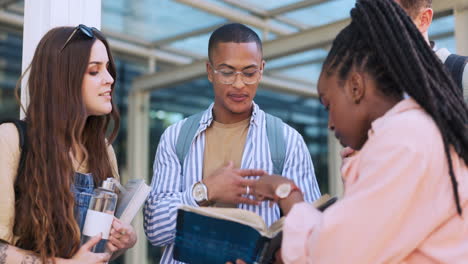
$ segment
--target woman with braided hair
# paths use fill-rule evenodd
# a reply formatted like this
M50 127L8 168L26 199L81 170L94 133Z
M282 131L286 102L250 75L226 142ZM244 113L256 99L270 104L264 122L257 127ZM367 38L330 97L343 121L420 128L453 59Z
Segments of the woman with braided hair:
M455 83L401 7L392 0L358 0L351 12L352 23L339 33L324 64L318 85L321 102L329 112L329 126L341 143L360 151L342 168L345 190L344 197L322 213L309 204L302 202L302 194L294 189L284 196L284 184L295 185L281 176L263 176L251 188L258 198L278 201L283 211L287 215L283 231L282 258L285 263L356 263L360 264L387 263L468 263L468 108Z

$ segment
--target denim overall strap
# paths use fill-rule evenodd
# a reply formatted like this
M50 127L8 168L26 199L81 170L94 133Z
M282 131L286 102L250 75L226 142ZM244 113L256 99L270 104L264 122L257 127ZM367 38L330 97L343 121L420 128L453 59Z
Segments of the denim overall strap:
M90 200L92 196L94 189L94 183L92 174L85 174L76 172L74 176L74 183L71 188L74 195L75 200L75 204L74 209L75 219L79 226L81 232L83 228L88 208Z

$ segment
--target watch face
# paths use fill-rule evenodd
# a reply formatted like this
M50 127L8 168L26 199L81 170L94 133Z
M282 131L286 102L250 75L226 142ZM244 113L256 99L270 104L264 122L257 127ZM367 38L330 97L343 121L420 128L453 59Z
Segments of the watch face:
M206 200L207 200L207 196L206 189L201 183L196 183L193 189L193 196L196 201L199 202Z
M276 189L275 194L281 199L283 199L289 196L290 193L292 188L291 184L287 183L282 183L284 184L280 184Z

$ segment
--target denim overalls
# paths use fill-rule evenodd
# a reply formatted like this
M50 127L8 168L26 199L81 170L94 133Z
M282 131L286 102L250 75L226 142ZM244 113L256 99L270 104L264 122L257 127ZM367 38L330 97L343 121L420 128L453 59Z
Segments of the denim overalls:
M74 183L71 188L74 195L75 203L74 209L75 219L80 229L80 234L82 233L85 220L90 200L93 194L94 188L94 184L93 177L91 173L85 174L83 173L75 172L74 178ZM95 252L104 252L107 240L102 239L95 247Z
M75 200L75 204L74 209L75 219L80 229L80 233L82 232L90 200L92 196L94 189L94 185L92 173L86 174L75 172L74 178L74 183L71 189L74 195Z

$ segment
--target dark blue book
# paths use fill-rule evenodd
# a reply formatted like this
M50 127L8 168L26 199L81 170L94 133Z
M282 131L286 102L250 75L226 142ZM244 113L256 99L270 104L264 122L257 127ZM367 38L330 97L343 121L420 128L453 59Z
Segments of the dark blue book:
M282 229L284 218L281 218L269 227L267 227L262 218L258 215L250 211L234 208L193 207L185 205L181 205L178 210L175 243L173 256L176 260L187 263L202 264L212 264L225 263L228 261L235 263L235 259L242 259L247 263L272 263L276 252L281 247ZM336 197L331 198L327 195L313 203L317 208L322 211L336 200Z

